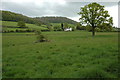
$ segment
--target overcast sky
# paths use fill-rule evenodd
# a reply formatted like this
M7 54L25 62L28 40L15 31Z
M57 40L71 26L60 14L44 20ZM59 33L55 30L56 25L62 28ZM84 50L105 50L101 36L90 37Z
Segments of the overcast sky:
M84 7L83 6L88 4L92 2L82 2L76 1L78 2L73 1L75 2L72 1L72 2L65 0L2 0L2 5L1 10L5 10L14 12L18 13L31 17L35 17L50 16L60 16L67 17L73 20L78 21L79 21L80 16L76 13L80 12L80 7ZM114 26L118 27L118 2L98 2L99 4L104 5L106 10L108 10L109 14L113 17Z

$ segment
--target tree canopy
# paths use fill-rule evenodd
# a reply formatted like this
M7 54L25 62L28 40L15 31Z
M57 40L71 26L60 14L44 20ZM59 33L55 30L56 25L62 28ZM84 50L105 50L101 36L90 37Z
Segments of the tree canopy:
M80 9L81 11L77 14L81 15L80 19L79 19L81 23L82 21L82 24L84 24L88 26L92 27L92 34L94 37L95 33L95 28L98 27L102 27L100 26L104 27L105 24L109 24L109 26L112 26L113 24L113 18L109 16L111 15L108 14L108 11L103 8L105 7L99 4L94 2L95 3L91 3L87 5L86 5Z
M21 21L19 21L17 25L18 26L21 28L26 28L25 22Z

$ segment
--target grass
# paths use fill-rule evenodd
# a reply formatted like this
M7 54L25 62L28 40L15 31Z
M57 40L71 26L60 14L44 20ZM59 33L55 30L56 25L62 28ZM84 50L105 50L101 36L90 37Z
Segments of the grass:
M32 30L48 30L47 26L45 25L38 26L34 24L30 24L26 23L26 26L29 28L17 28L18 26L17 27L17 22L5 21L0 21L0 23L3 23L1 24L0 25L7 26L9 27L2 27L3 32L4 31L9 31L7 30L11 31L22 30L29 30L27 29ZM60 27L61 25L61 23L51 23L53 27L54 26ZM68 24L69 28L71 25L71 27L76 26L72 24ZM12 28L11 29L11 27L12 27Z
M13 31L16 31L16 29L18 29L18 30L34 29L35 30L37 29L37 30L44 30L48 28L42 27L42 25L41 26L38 26L34 24L28 24L27 22L26 25L29 28L26 28L26 29L23 28L16 28L16 27L19 27L17 26L17 22L11 22L11 21L0 21L0 22L2 22L2 24L3 26L8 26L8 27L3 27L3 30L13 30ZM9 26L12 26L13 28L10 28ZM15 28L14 28L15 27Z
M97 32L95 37L92 37L90 32L80 31L76 31L74 32L43 32L43 34L47 36L50 41L50 42L37 43L33 43L36 41L36 35L33 34L35 33L3 33L3 43L2 47L3 55L3 78L117 78L118 65L118 61L117 56L118 58L118 38L117 33L113 32L101 32L103 33Z

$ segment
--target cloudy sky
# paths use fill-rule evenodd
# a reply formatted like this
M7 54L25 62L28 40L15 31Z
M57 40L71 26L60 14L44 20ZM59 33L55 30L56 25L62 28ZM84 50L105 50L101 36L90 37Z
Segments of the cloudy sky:
M66 0L2 0L2 5L1 10L5 10L14 12L18 13L23 14L30 17L35 17L50 16L60 16L67 17L76 21L79 21L79 17L81 17L76 13L80 12L80 7L84 7L83 6L88 4L92 2L84 2L77 0L78 1L73 0L75 1L71 0L72 1L68 0L70 1ZM114 0L112 3L112 1L108 2L98 2L99 4L104 5L106 10L108 10L109 14L113 17L114 26L118 27L118 2Z

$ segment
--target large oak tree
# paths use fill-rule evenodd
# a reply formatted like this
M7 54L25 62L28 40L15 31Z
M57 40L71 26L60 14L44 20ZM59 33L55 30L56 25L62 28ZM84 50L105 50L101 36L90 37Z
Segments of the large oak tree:
M109 16L108 11L107 11L103 8L105 7L99 4L94 2L95 3L91 3L87 5L86 4L83 8L82 6L80 10L82 10L77 14L81 15L80 20L79 18L80 22L83 22L81 23L89 26L92 27L92 34L94 37L95 33L95 28L98 27L103 26L104 28L104 24L110 24L112 27L113 23L113 20L111 16L110 18L110 14Z

